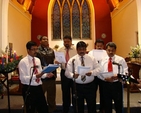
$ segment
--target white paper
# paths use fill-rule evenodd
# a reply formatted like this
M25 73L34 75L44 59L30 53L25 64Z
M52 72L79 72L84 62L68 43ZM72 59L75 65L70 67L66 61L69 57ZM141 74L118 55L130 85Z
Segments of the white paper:
M90 70L90 67L80 66L78 66L78 74L81 75L86 75L86 72L87 74Z
M114 76L113 72L103 72L105 73L100 73L100 76L103 78L111 77Z
M97 61L100 61L105 55L105 51L101 50L99 50L95 49L94 51L93 49L93 55Z
M63 52L56 52L55 50L55 59L60 63L66 63L66 61L65 56Z

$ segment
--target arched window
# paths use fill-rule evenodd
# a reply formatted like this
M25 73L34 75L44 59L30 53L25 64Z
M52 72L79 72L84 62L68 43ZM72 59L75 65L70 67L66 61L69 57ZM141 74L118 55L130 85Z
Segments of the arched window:
M65 35L69 35L72 36L73 39L91 39L92 23L91 23L92 21L91 14L93 14L91 9L90 6L90 2L88 2L92 0L54 0L54 2L52 6L51 15L51 36L53 40L60 39L62 39Z

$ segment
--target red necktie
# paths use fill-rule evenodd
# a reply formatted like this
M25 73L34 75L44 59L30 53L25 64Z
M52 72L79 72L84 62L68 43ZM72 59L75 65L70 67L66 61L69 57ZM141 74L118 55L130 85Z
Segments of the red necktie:
M112 72L113 71L112 62L112 58L110 56L108 63L108 72Z
M65 58L66 58L66 62L65 66L67 66L67 63L69 59L69 49L66 49L66 53Z
M66 49L66 54L65 59L66 57L66 64L68 62L69 58L69 49Z
M37 74L38 73L38 69L37 71L35 60L33 56L33 63L34 67L33 68L34 74ZM36 82L39 83L40 79L38 78L37 77Z

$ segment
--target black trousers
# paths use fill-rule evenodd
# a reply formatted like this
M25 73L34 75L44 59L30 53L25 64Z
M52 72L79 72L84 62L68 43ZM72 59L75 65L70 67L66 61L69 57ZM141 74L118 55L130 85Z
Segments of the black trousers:
M114 101L114 105L115 107L116 113L123 113L123 92L122 83L120 82L115 82L111 83L107 82L104 82L103 86L104 100L105 109L105 113L112 113L112 100Z
M100 79L96 76L93 82L94 82L96 88L95 93L96 98L95 96L96 99L97 97L97 92L99 86L99 90L100 102L100 111L103 111L104 109L104 103L103 90L103 83L104 81Z
M42 86L41 85L37 86L30 86L30 87L28 94L27 96L27 90L29 87L28 85L23 85L22 92L22 93L24 100L26 108L26 113L35 113L37 111L39 113L48 113L48 109L44 94L42 88Z
M88 111L88 113L96 113L96 103L95 92L96 88L94 82L90 82L92 83L82 84L76 84L77 91L77 95L78 99L77 98L78 108L78 113L84 113L84 105L85 101L83 100L86 100Z
M72 101L72 105L73 103L73 80L66 77L65 74L65 70L62 69L61 72L61 84L62 92L63 106L63 113L68 113L69 112L69 108Z

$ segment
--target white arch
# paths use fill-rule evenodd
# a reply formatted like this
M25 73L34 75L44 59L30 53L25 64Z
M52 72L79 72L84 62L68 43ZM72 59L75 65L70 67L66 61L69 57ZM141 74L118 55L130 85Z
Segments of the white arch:
M141 0L136 0L137 8L137 14L138 20L137 18L138 22L138 41L140 45L141 43Z
M95 15L94 6L92 0L86 0L90 6L91 10L91 24L94 26L91 26L91 38L93 39L89 40L85 40L85 42L89 44L88 48L86 49L91 50L94 48L94 42L96 38L94 37L96 37L95 34ZM52 24L51 19L52 15L51 14L52 10L55 0L50 0L48 8L48 23L47 21L48 25L48 38L51 39L52 39L51 34L51 27L52 29L51 22ZM50 46L54 47L56 44L60 46L60 48L63 44L62 41L53 41L49 40L49 44L50 43L52 44ZM79 41L77 40L73 40L73 44L76 45L76 43Z

